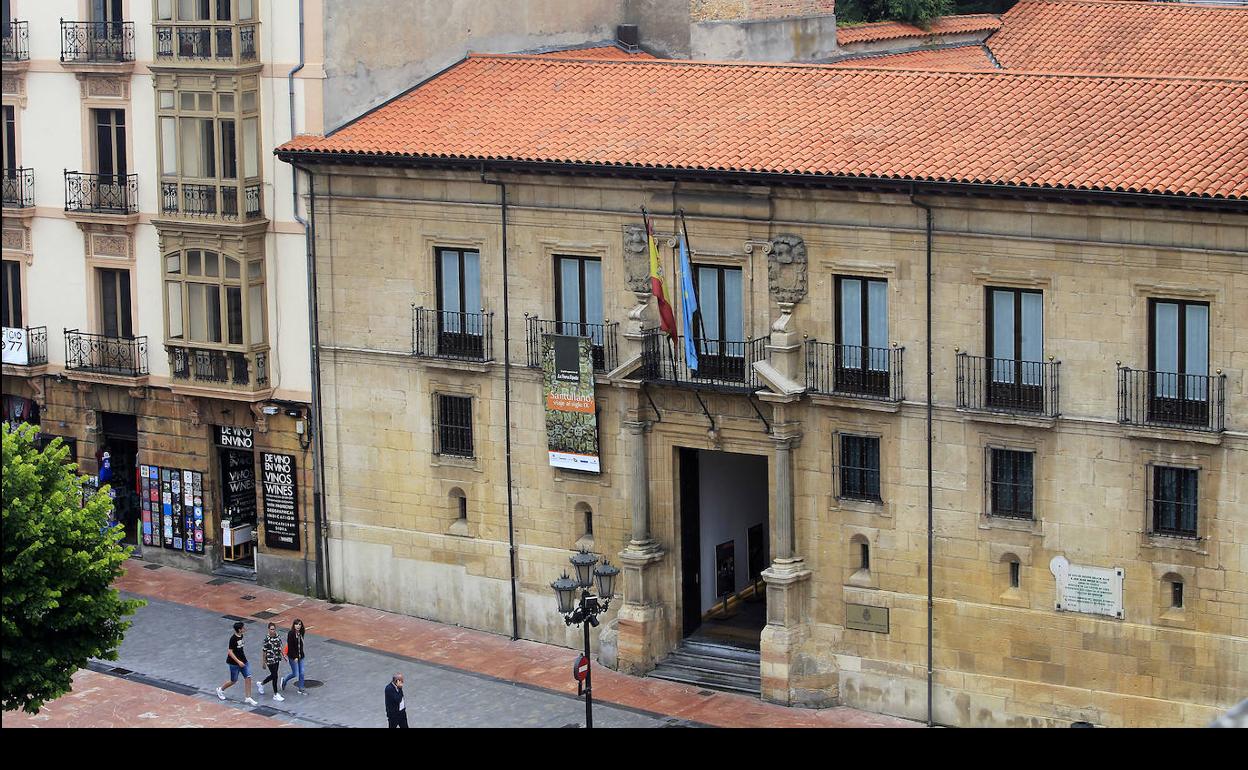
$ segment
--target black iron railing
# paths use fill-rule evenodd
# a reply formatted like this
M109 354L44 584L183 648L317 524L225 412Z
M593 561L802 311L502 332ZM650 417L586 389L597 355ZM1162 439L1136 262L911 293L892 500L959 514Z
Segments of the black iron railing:
M239 60L243 62L255 61L257 57L256 35L257 29L256 25L242 25L238 27L239 49Z
M5 329L5 337L3 341L6 355L19 349L24 345L26 352L26 362L18 365L33 366L48 364L47 351L47 330L45 325L40 327L26 327L20 330L13 330Z
M252 353L173 346L167 346L169 356L171 377L176 381L203 385L211 387L225 385L240 388L261 388L267 386L267 352L260 351Z
M492 312L472 313L436 310L413 306L412 336L413 354L419 356L483 362L492 360Z
M15 168L13 169L4 169L0 174L0 188L2 188L3 206L7 208L28 208L34 205L33 191L34 169L24 168Z
M823 343L811 339L806 344L807 389L813 393L888 401L903 401L903 363L904 347L882 348Z
M61 19L61 61L69 63L112 63L134 61L134 23L126 21L114 22L66 21Z
M103 213L128 214L137 212L137 174L121 175L65 171L65 211Z
M148 375L147 336L123 338L84 333L77 330L65 330L66 369L122 376L136 377Z
M245 218L249 220L263 217L263 211L261 195L261 183L247 185L244 189L244 193L245 209L244 207Z
M980 357L958 352L957 357L957 408L977 411L1050 417L1060 416L1060 361L1039 362Z
M534 368L542 368L542 338L548 334L558 334L590 338L594 372L608 372L618 367L617 331L618 323L593 324L591 323L567 322L540 319L534 316L526 316L528 366Z
M6 34L0 40L0 60L8 62L29 61L29 23L25 21L9 21Z
M155 28L156 58L163 61L179 59L197 61L215 60L219 62L226 61L252 62L257 60L257 26L253 24L231 25L159 25Z
M768 337L744 341L726 341L694 339L699 367L695 370L688 366L682 337L670 337L657 328L646 331L643 337L641 377L645 380L701 388L743 392L751 392L760 388L752 363L765 360Z
M161 182L161 209L163 214L197 218L210 218L228 221L239 220L240 189L235 185L222 185L181 182ZM262 215L260 208L260 184L253 184L242 189L246 219L255 219Z
M1225 430L1225 402L1226 376L1220 372L1212 376L1132 369L1128 367L1119 367L1119 423L1218 432Z

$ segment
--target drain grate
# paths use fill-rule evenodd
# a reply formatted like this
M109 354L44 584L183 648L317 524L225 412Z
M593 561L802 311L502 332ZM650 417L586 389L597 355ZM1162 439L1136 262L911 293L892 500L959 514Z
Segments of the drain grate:
M225 619L238 622L239 621L246 623L255 623L254 619L233 615L226 614L221 616Z
M163 565L157 564L145 564L143 569L152 570L157 570L161 569Z
M207 585L218 586L227 584L231 582L228 578L219 577L214 579L207 582Z
M253 613L253 617L264 620L267 620L271 618L276 617L279 613L270 612L266 610Z
M314 679L305 679L305 689L309 689L322 687L325 683L323 681Z
M258 706L251 709L251 713L266 717L271 717L276 716L279 712L274 708L267 706Z
M114 667L110 669L109 668L109 672L118 676L122 676L122 677L130 675L133 671L125 668L119 667Z
M256 599L257 598L253 595L244 595L240 597L240 598L245 601L251 601Z
M336 605L328 608L328 611L332 612L336 612L340 611L344 608L343 605Z

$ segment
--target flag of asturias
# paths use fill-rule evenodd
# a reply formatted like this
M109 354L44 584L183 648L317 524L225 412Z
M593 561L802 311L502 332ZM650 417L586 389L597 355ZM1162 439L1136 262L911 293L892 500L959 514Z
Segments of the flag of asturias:
M676 324L666 288L657 244L651 223L643 208L643 220L645 224L649 250L651 287L658 306L660 321L660 328L671 337L676 335Z
M681 274L681 299L685 332L684 337L684 348L687 367L695 372L699 367L694 330L694 316L698 307L692 272L688 243L682 215L682 229L679 239L679 267Z

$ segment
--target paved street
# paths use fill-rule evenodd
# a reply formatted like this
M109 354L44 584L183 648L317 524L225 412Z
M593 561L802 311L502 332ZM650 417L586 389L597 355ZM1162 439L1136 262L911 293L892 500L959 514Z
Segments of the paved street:
M124 593L149 601L136 614L117 661L96 663L75 675L75 691L50 705L38 716L5 714L4 726L385 726L382 690L393 672L404 672L409 723L414 727L563 727L583 724L584 706L569 675L573 651L350 605L336 605L234 581L131 561L117 585ZM818 710L788 709L743 696L714 692L595 668L595 727L788 726L917 726L912 722L845 708ZM309 694L301 696L288 685L285 703L255 694L259 707L243 705L242 681L226 692L230 700L221 704L212 690L228 677L224 649L236 619L247 621L246 648L259 682L262 638L270 616L284 634L296 616L307 625Z

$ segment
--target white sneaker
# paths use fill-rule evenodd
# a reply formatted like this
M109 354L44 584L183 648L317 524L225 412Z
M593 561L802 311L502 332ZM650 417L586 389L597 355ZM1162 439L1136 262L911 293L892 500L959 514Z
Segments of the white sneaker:
M257 692L260 696L264 694L264 689L263 684L261 684L257 683L256 688L257 686Z
M280 702L285 700L283 696L279 693L274 693L273 698L274 701L276 701Z
M245 703L252 706L258 706L258 704L252 697L248 697L244 699Z
M217 697L221 700L226 700L226 696L223 690L219 686L215 691Z

